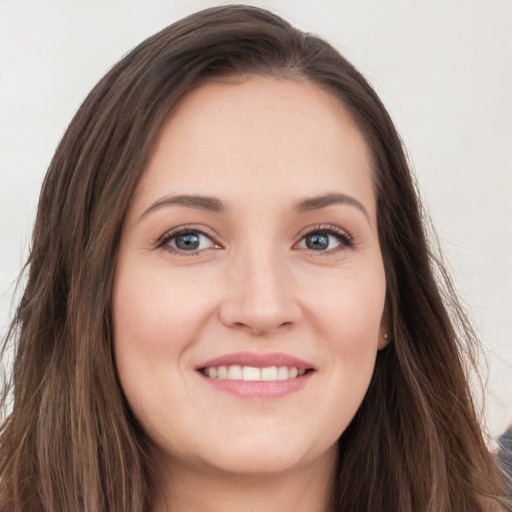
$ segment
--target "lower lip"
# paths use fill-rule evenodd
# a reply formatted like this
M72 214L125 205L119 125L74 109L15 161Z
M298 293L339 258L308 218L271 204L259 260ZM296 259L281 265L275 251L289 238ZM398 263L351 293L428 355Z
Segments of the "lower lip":
M302 376L280 381L250 381L210 378L200 373L199 374L207 383L217 390L244 398L276 398L284 396L302 389L310 379L313 372L309 372Z

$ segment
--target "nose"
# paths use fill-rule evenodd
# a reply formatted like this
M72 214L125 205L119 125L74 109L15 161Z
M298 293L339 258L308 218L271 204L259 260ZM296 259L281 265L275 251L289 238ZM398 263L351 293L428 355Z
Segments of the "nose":
M248 249L231 261L228 272L227 291L220 307L220 313L221 321L227 326L254 334L259 336L289 329L298 322L301 316L301 309L296 297L293 279L285 257L280 258L275 250L259 246L252 250Z

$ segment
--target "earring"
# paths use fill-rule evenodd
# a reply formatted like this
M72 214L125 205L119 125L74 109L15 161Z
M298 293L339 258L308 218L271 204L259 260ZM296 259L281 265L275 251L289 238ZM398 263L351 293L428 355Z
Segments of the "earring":
M379 341L378 348L379 350L383 349L388 343L388 334L386 333L385 332L383 336L384 340L381 344Z

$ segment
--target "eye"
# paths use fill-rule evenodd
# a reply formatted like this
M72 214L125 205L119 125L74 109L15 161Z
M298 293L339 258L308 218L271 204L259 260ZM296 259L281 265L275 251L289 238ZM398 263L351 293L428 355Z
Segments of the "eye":
M351 237L344 231L334 227L325 227L308 232L299 242L297 248L306 249L319 252L332 252L346 248L352 245Z
M183 252L196 253L202 250L219 247L219 245L214 242L210 236L198 230L187 229L169 233L163 237L158 246L173 252Z

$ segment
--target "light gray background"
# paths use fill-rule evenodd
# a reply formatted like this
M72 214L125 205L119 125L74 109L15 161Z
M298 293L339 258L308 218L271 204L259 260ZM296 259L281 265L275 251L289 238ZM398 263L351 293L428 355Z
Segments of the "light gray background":
M490 434L497 435L512 418L512 9L511 0L380 0L268 1L249 2L275 11L297 25L330 40L369 78L391 113L404 140L425 202L436 226L457 286L485 346L489 369L486 403ZM26 256L39 190L46 167L63 132L85 95L113 63L140 41L189 12L221 3L213 1L97 0L78 1L54 0L0 0L0 328L4 329L12 312L12 285Z

